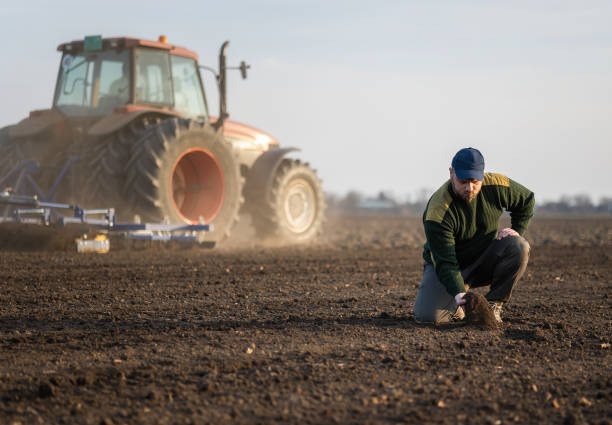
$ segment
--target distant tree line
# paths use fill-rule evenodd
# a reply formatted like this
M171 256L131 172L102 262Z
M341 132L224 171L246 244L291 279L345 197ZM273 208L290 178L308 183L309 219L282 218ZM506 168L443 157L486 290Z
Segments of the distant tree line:
M556 214L583 215L598 215L596 214L612 215L612 197L602 197L596 205L588 194L579 194L578 195L570 196L564 195L557 201L548 201L537 205L537 213Z
M327 194L326 200L330 213L345 214L368 215L386 214L393 215L422 215L431 194L431 190L421 188L413 199L409 196L403 200L399 200L391 193L382 191L374 196L368 196L358 191L350 191L342 196L331 193ZM602 197L598 203L593 202L590 196L585 194L580 194L571 196L565 195L556 201L546 201L536 204L536 213L554 215L612 215L612 197Z
M375 196L368 196L358 191L350 191L343 196L327 193L326 198L328 208L331 213L346 214L369 215L383 214L396 215L420 215L424 210L430 195L429 190L423 189L417 195L415 200L408 199L404 200L398 200L392 193L381 191Z

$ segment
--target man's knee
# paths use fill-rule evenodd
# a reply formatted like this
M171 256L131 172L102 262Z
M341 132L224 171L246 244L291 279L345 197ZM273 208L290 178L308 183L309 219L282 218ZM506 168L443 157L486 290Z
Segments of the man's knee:
M507 252L516 259L519 264L527 263L529 259L530 250L530 246L526 239L521 236L509 236L505 238L508 245Z
M436 324L434 325L449 323L453 321L453 314L445 310L436 310L438 311L429 312L429 314L420 316L415 314L415 322L423 324Z
M514 243L516 243L519 254L520 257L523 262L527 262L529 258L530 252L530 245L526 239L521 236L516 237L517 241Z
M415 303L414 309L415 313L415 319L417 322L428 323L446 323L452 321L453 317L457 310L457 306L455 304L454 308L448 306L444 307L437 306L433 304Z
M414 303L414 308L415 320L418 322L435 322L436 318L435 313L433 306L424 303L420 300Z
M442 323L450 321L457 308L454 298L448 293L443 285L439 282L431 265L426 265L422 281L415 299L414 307L415 319L420 322L431 322Z

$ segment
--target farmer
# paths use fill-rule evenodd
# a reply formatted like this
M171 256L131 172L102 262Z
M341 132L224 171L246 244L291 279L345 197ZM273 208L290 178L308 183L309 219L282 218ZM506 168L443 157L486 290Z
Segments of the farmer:
M533 214L534 204L534 193L502 174L484 173L484 158L478 150L473 148L463 148L454 156L450 170L450 180L443 184L430 198L423 216L424 229L427 241L424 246L424 272L414 305L416 321L442 323L461 319L465 316L461 305L465 304L463 297L470 287L490 286L486 297L497 321L501 322L502 305L508 301L513 287L523 274L527 265L530 248L528 242L522 237ZM511 227L498 231L498 222L504 210L510 211Z

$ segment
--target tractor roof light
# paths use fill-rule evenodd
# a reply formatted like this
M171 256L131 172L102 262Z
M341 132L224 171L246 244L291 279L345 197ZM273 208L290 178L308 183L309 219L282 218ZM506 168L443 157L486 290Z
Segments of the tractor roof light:
M167 44L168 40L167 42L167 37L164 35L160 35L158 39L159 42L162 43Z

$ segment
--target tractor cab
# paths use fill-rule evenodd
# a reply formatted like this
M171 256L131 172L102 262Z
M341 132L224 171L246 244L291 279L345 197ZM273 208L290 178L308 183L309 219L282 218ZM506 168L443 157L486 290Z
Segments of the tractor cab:
M105 39L95 36L59 45L58 50L63 52L54 98L54 107L69 117L100 117L110 114L117 107L130 104L170 111L186 117L204 121L208 120L208 110L197 63L197 54L189 50L168 44L163 36L157 42L128 38L117 38Z

